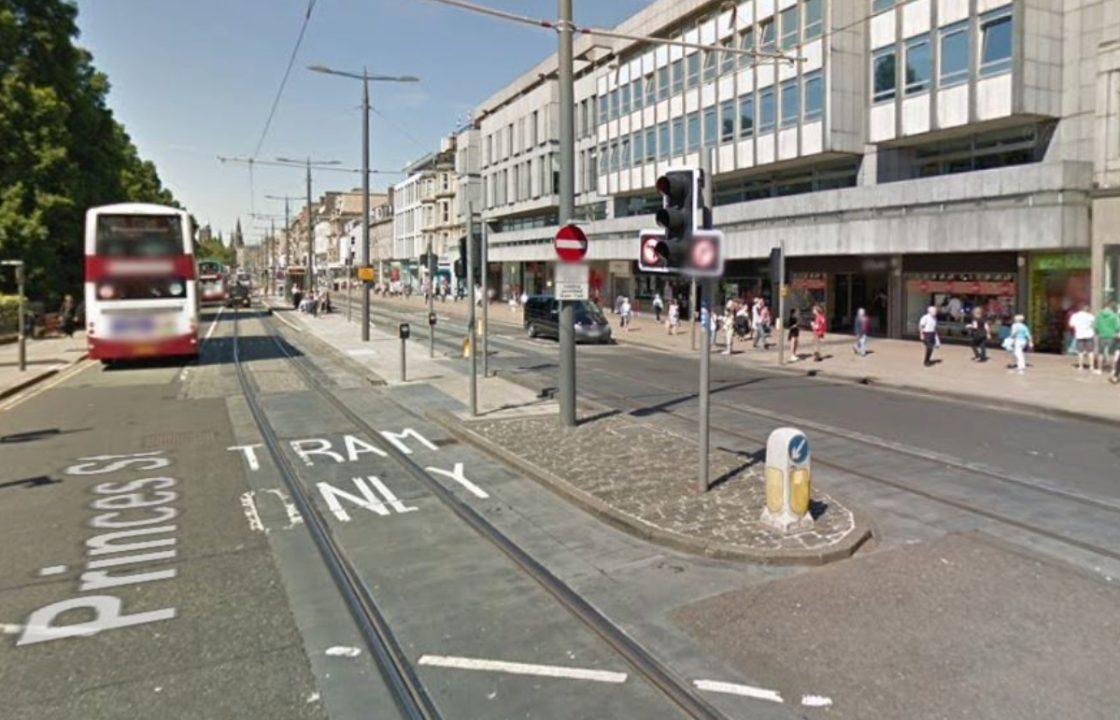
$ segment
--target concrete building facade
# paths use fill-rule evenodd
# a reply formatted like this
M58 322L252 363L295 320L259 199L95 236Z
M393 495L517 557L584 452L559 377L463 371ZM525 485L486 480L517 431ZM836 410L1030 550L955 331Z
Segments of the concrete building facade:
M938 306L947 338L963 334L963 315L982 306L1004 331L1015 313L1026 313L1042 348L1061 349L1070 307L1116 297L1120 239L1120 186L1120 0L747 0L733 5L705 0L659 0L618 26L627 34L669 37L713 46L783 51L798 61L753 60L740 54L581 36L576 40L576 219L587 223L593 292L606 299L624 293L639 300L683 291L676 279L636 272L637 231L653 225L656 177L671 165L697 165L701 151L713 154L714 222L727 235L727 270L716 297L771 295L768 261L771 246L785 245L794 305L822 304L834 329L845 330L859 306L871 313L875 332L894 337L913 336L925 307ZM489 226L491 274L505 292L548 292L557 216L557 91L555 54L489 98L476 110L482 215Z
M393 255L390 270L392 281L398 281L417 290L427 281L427 271L420 267L419 259L431 246L433 254L438 256L438 273L443 281L451 282L453 261L458 248L457 240L465 231L458 204L459 183L456 172L456 135L451 135L442 140L440 150L416 161L405 168L406 178L394 186L392 222L393 232Z

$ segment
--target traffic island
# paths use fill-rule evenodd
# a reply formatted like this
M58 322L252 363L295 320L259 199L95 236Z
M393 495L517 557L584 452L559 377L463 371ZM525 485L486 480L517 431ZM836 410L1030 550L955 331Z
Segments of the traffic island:
M619 414L606 415L571 428L560 427L554 416L466 421L448 413L433 413L432 418L461 440L472 444L630 534L686 551L708 556L772 564L818 565L851 556L871 534L869 523L833 496L815 488L811 504L812 528L784 533L761 521L766 498L762 453L742 455L716 449L711 455L712 488L705 494L695 489L696 441L664 428Z

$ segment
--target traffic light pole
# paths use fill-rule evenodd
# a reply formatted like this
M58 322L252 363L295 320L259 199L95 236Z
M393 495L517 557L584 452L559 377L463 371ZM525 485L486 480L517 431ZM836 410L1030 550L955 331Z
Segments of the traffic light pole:
M369 198L370 194L369 181L369 115L370 111L369 96L369 80L367 71L363 67L363 109L362 190L362 232L361 263L362 267L368 267L370 259L370 234L369 223L370 215ZM370 283L362 279L361 284L362 303L361 328L361 340L367 343L370 339ZM348 301L349 299L349 289L353 283L353 268L351 259L348 280Z
M470 370L469 395L470 415L473 417L477 416L477 358L475 300L474 285L473 238L474 226L473 203L469 201L467 219L467 266L466 270L468 290L467 294L468 306L468 334L467 339L470 352Z
M559 154L558 220L561 226L574 221L574 131L573 36L572 0L558 0L558 19L556 25L558 32ZM572 427L576 426L576 356L574 330L574 308L571 302L561 301L559 315L559 359L558 393L560 422L562 426Z
M428 279L427 307L429 318L428 327L429 331L428 335L429 345L429 357L434 359L434 349L435 343L434 338L435 326L430 319L434 312L435 278L433 256L432 236L429 234L426 253L426 259Z
M690 345L692 350L696 350L696 327L698 316L697 299L697 281L692 277L690 285L689 308L689 315L691 328L690 331Z
M713 290L716 280L705 280L704 294L707 300L709 313L703 329L699 366L699 440L698 489L701 494L709 490L710 415L710 352L712 341L712 322L715 310ZM711 179L711 154L714 149L707 149L700 154L700 170L703 183L703 207L711 209L713 198L713 183ZM701 216L696 224L712 230L711 223ZM692 288L696 289L696 281L694 277Z
M784 365L786 361L785 339L786 335L786 320L785 263L784 240L779 241L780 255L778 272L779 274L779 282L776 291L778 295L778 322L775 324L778 329L779 338L778 343L778 353L779 365Z
M315 290L315 268L314 245L312 226L312 207L311 170L310 157L307 161L306 178L307 228L308 237L307 244L308 255L307 274L307 286L304 292L309 295Z

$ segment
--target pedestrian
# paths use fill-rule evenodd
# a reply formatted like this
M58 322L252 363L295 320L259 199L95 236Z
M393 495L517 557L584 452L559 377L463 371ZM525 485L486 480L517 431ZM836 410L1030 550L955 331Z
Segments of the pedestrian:
M615 299L613 309L614 314L619 315L621 314L621 308L624 297L622 294L618 294Z
M1068 327L1073 330L1075 347L1078 358L1077 369L1082 371L1091 369L1095 352L1094 341L1096 336L1095 329L1095 316L1091 313L1089 304L1084 304L1079 311L1070 316L1068 323Z
M856 339L853 348L853 352L864 358L867 354L868 335L870 328L870 322L868 317L864 308L858 308L853 323L853 329Z
M1120 315L1117 314L1115 301L1106 304L1096 316L1095 329L1098 340L1098 348L1095 373L1100 375L1103 371L1106 363L1112 360L1112 355L1120 349ZM1116 363L1112 361L1112 376L1116 376Z
M933 353L939 342L937 335L937 310L936 306L929 306L925 315L920 319L919 324L920 339L924 346L924 366L928 367L934 364L932 360Z
M520 304L523 308L528 301L529 295L523 290L519 298Z
M620 305L620 323L626 333L630 332L630 328L632 321L632 307L630 299L627 297L622 297Z
M813 314L811 329L813 335L814 361L819 362L823 360L822 349L827 327L827 321L824 314L823 308L819 305L814 305L812 310Z
M722 319L726 345L723 354L728 355L732 355L732 347L734 335L735 313L737 309L734 302L729 302L725 307L725 312Z
M664 307L664 303L660 293L655 293L652 302L652 306L654 310L656 322L660 323L662 318L662 314Z
M757 348L761 330L760 313L760 306L761 298L755 298L751 304L751 325L753 337L753 347Z
M72 337L75 329L76 311L73 295L65 294L59 313L61 330L65 333L67 337Z
M1024 374L1026 367L1025 351L1033 348L1033 340L1029 329L1025 323L1025 317L1021 314L1016 314L1008 337L1003 345L1014 355L1015 363L1012 369Z
M672 336L675 335L680 321L680 305L677 299L673 298L669 302L667 329L668 334Z
M740 340L745 340L750 332L750 315L746 302L739 305L734 317L735 331Z
M799 349L799 340L800 330L798 310L794 308L790 310L788 337L790 344L791 361L796 361L800 360Z
M970 343L973 354L973 362L987 362L987 344L991 336L991 329L982 307L978 306L973 309L970 321L966 327L970 338Z
M755 329L755 337L753 347L757 349L760 341L764 350L768 350L772 323L772 317L769 308L766 304L764 299L758 298L756 305L757 325Z

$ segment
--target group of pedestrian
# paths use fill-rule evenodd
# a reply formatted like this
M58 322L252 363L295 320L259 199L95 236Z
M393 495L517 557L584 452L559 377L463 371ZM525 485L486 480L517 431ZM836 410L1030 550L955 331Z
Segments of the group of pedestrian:
M1034 340L1022 314L1015 314L1008 334L1003 341L1002 346L1014 359L1009 369L1023 374L1027 369L1026 352L1033 349ZM987 345L991 338L992 332L991 325L982 308L975 307L965 327L973 355L972 362L987 362ZM929 306L919 322L920 339L924 349L924 366L929 367L937 363L933 359L934 352L942 346L938 329L938 307Z
M331 298L330 291L325 291L318 293L311 291L306 295L302 295L299 291L293 292L293 300L298 310L316 317L321 313L330 313L334 310Z
M1087 371L1100 375L1104 372L1106 365L1110 368L1109 379L1113 384L1120 383L1120 315L1118 315L1116 302L1110 302L1098 313L1094 316L1089 305L1083 305L1081 309L1069 317L1068 326L1073 336L1073 349L1077 355L1077 369L1082 372Z
M756 298L750 301L733 298L725 304L724 313L716 326L725 333L725 348L723 353L730 355L736 338L741 342L752 342L752 347L756 349L761 346L764 350L769 350L773 325L773 319L769 308L763 298Z

